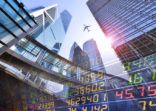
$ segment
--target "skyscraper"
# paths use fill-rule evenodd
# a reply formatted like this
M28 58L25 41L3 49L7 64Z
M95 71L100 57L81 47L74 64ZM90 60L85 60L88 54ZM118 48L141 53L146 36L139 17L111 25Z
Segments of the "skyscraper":
M74 63L78 65L87 69L90 69L90 63L89 58L86 52L85 52L80 48L76 42L72 45L70 53L70 55L69 59Z
M32 12L32 14L37 22L40 26L40 29L35 32L32 36L41 43L54 52L57 53L60 49L64 40L65 36L66 33L71 20L71 16L68 11L64 10L66 11L61 12L61 14L57 15L58 13L57 5L52 5L52 6L44 8L41 7L41 9L37 10L34 12Z
M108 38L111 38L113 42L112 45L115 50L117 54L125 65L125 68L129 75L129 84L131 85L144 84L149 85L151 81L155 81L155 77L156 61L156 27L156 4L155 0L88 0L87 4L90 10L97 21L101 28ZM110 110L115 111L115 110L119 110L119 111L123 110L117 103L116 106L110 107ZM127 103L126 102L127 106L132 106L131 104L138 104L139 106L139 103L134 103L131 101ZM125 110L127 111L131 110L131 109L127 107ZM140 95L136 94L136 98ZM146 110L152 110L147 108ZM139 92L138 88L136 91Z
M87 41L83 44L83 48L84 52L86 52L89 58L90 64L91 65L90 68L91 70L105 72L105 70L101 56L96 43L95 40L92 39Z
M72 16L67 10L63 10L65 11L62 11L60 15L63 25L65 32L66 34L67 31L72 18Z
M103 0L88 0L87 4L90 10L97 21L101 28L108 38L111 38L113 42L113 46L115 50L121 59L123 61L127 61L136 59L142 57L140 56L145 56L150 54L156 52L156 48L155 50L156 44L153 42L156 41L155 37L156 17L155 18L156 12L155 8L156 2L153 0Z

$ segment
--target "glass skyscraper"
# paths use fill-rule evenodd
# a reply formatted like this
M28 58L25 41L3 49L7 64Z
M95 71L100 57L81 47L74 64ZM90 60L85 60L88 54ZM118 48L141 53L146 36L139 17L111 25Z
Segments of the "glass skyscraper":
M62 23L66 34L67 31L72 18L72 15L66 10L65 10L61 12L60 15L62 22Z
M87 41L83 44L83 50L76 42L72 45L69 57L70 61L57 54L63 42L64 34L66 34L67 29L70 18L66 12L57 18L57 4L46 8L42 7L35 8L36 12L33 12L33 17L28 14L23 4L18 2L18 0L1 0L5 4L0 5L1 18L0 19L0 29L6 29L0 33L3 39L0 39L0 44L5 45L5 50L2 51L0 57L0 111L156 111L156 63L155 42L154 26L155 0L144 0L146 1L138 0L137 1L131 0L91 0L87 3L96 18L98 14L97 20L101 26L113 40L113 47L124 64L126 71L118 76L109 74L106 73L103 64L100 53L99 53L96 42L92 39ZM129 72L129 80L126 80L120 77ZM9 37L14 34L18 34L15 36L16 42ZM149 16L152 12L152 19L149 20ZM68 18L64 21L62 20L63 16ZM140 35L140 30L146 32ZM120 30L119 35L115 31ZM21 14L17 13L22 10ZM17 12L16 8L20 8ZM25 15L22 17L23 11ZM113 29L112 24L113 24L115 29ZM12 6L16 3L15 7ZM22 34L20 30L23 30ZM129 33L131 35L125 35Z
M153 48L156 47L154 41L156 41L155 36L156 20L155 16L156 14L155 5L156 7L156 2L153 0L88 0L87 4L90 10L97 21L101 28L108 38L111 38L113 42L113 46L122 61L130 60L134 60L135 59L140 57L138 56L145 56L150 54L156 52L155 48ZM139 54L136 53L139 52Z
M58 52L60 49L64 40L66 33L70 23L72 17L68 11L66 10L65 10L59 14L58 13L58 6L56 5L51 5L53 6L45 7L37 7L36 9L32 9L36 11L30 13L34 16L34 17L37 22L40 26L40 30L39 28L32 36L38 41L44 45L49 49L56 53L58 53Z
M88 0L87 4L90 10L100 26L104 33L105 33L106 37L111 38L112 42L112 45L118 56L123 63L125 67L125 70L128 72L129 76L129 87L138 87L141 85L143 87L150 87L151 83L155 84L155 80L156 58L155 53L156 55L156 48L155 50L156 44L155 45L156 39L156 17L155 19L156 11L156 1L154 0ZM141 102L141 98L145 100L143 101L146 103L151 100L149 99L148 98L152 98L151 102L155 101L155 96L150 95L146 98L148 96L144 95L143 94L140 98L140 90L137 88L135 88L132 90L134 97L137 101L128 100L124 105L123 101L125 100L121 99L123 102L118 102L117 97L116 99L116 103L110 103L110 110L113 111L125 111L123 110L130 111L140 111L138 110L145 111L143 110L152 111L156 109L154 108L149 105L143 105L144 107L143 108ZM127 88L123 87L123 88L119 88L121 92ZM125 109L120 106L125 105L127 108ZM148 93L148 90L144 89L145 93Z
M100 52L99 51L95 40L92 39L87 41L83 44L83 51L86 52L89 57L90 65L91 65L90 68L91 70L105 72L105 70L101 56Z
M88 54L81 49L76 42L75 42L71 48L70 55L69 59L74 63L78 65L87 69L90 69L90 63Z

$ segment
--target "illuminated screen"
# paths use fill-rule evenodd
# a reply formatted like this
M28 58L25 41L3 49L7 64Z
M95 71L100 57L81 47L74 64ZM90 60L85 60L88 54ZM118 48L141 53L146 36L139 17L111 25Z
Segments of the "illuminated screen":
M151 55L151 57L145 57L146 63L144 62L138 62L139 60L134 61L127 63L125 63L125 68L129 73L129 79L128 81L124 81L114 77L108 79L108 78L103 77L99 74L92 81L90 80L88 75L87 75L81 79L84 81L90 81L92 83L86 85L68 89L68 98L64 98L60 99L61 98L56 98L49 102L45 102L41 104L29 104L29 107L33 109L47 111L156 111L156 81L155 83L156 77L156 71L154 65L152 65L155 61L155 56ZM147 67L147 63L152 66L151 67ZM110 80L116 80L115 84Z

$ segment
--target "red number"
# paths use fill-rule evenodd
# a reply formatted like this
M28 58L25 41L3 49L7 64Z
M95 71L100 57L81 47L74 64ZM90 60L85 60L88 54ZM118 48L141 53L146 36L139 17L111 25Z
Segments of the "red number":
M133 88L128 88L130 89L126 89L125 92L126 97L124 98L129 99L130 99L134 98L133 93L134 92L130 92L128 91L133 91Z
M156 96L156 85L151 85L149 86L148 87L148 92L149 92L148 96Z
M144 90L145 90L144 86L139 86L141 87L137 87L137 89L141 89L141 96L145 97L144 96Z
M116 91L116 96L119 97L121 98L119 99L123 99L123 91Z

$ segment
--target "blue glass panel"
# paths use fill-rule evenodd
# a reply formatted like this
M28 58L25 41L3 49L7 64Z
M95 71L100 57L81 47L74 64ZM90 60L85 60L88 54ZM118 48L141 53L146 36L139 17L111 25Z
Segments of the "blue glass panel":
M28 20L28 23L32 26L36 25L35 24L29 16L24 12L22 8L21 8L12 0L8 0L9 3L17 10L19 14L23 16L26 20L27 22Z
M11 32L18 36L19 35L23 33L24 32L20 29L18 29L20 28L16 26L4 13L0 11L0 15L1 15L0 19L0 23L7 27L9 29L10 29Z

